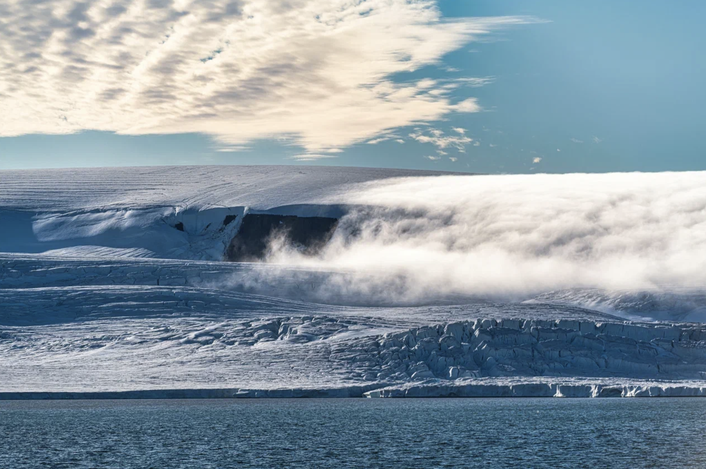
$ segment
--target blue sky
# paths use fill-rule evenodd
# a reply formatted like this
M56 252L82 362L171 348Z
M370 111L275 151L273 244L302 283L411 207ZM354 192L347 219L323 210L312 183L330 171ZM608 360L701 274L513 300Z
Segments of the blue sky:
M20 42L0 59L0 112L0 168L184 164L307 164L411 168L492 173L706 170L706 146L703 129L706 118L706 59L704 55L706 3L699 1L668 1L456 0L425 2L416 10L399 0L373 0L346 16L337 2L297 1L289 12L247 1L227 3L218 11L175 12L162 8L144 28L143 42L106 32L107 25L118 22L136 8L127 0L123 7L101 13L71 0L60 0L53 12L12 10L5 12L2 33L11 39L8 22L42 32L42 14L56 34ZM206 19L217 24L216 29L187 26Z

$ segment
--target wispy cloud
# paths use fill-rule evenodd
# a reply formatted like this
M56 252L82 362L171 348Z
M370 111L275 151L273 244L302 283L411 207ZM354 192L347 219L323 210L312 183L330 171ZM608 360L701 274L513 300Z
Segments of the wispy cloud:
M464 78L455 79L456 83L457 83L476 88L485 86L494 82L496 77L466 77Z
M373 145L387 141L394 140L400 143L404 143L400 135L391 132L387 132L365 142L366 144Z
M333 158L336 156L332 154L318 153L303 153L291 157L291 159L299 161L312 161L320 159Z
M450 110L457 112L466 113L471 113L478 112L482 109L478 103L476 98L470 98L449 107Z
M411 138L421 143L428 143L434 145L439 153L446 154L444 150L448 148L453 148L460 152L465 152L465 146L473 141L473 140L462 133L457 131L462 129L453 129L459 135L447 135L442 131L438 129L430 129L425 131L417 129L409 135Z
M389 76L438 63L445 54L502 27L533 21L520 17L468 18L444 22L434 0L370 0L363 2L344 0L180 0L117 0L113 2L39 1L7 0L0 5L0 137L32 133L70 133L86 129L113 131L124 134L202 132L214 135L224 146L244 144L255 139L286 135L312 155L370 139L391 129L437 120L452 112L477 112L480 108L474 98L455 103L449 84L426 79L411 83L395 83ZM470 79L466 84L480 87L487 79Z
M249 151L251 147L245 146L218 146L213 149L217 152L236 152Z

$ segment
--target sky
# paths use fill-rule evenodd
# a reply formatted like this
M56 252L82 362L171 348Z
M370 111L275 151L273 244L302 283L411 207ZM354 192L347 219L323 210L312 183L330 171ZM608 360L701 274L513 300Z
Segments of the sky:
M706 3L700 0L664 1L595 0L588 2L548 0L106 0L84 3L73 0L33 1L11 0L0 4L0 169L63 167L207 164L303 164L410 168L497 174L635 171L706 170L706 76L705 31Z

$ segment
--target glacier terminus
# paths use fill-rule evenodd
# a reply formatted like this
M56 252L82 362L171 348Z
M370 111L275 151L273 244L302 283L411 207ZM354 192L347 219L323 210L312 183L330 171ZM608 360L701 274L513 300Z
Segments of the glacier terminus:
M706 396L706 173L480 176L416 171L349 168L260 166L166 167L1 171L0 181L0 398L141 397L493 397L609 397Z

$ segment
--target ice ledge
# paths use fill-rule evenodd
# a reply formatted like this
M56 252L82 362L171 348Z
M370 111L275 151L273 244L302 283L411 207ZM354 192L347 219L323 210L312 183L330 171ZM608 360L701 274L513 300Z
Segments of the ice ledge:
M452 382L446 382L435 380L422 383L411 383L368 391L362 394L367 398L414 397L492 397L517 398L540 397L594 398L619 397L706 397L706 381L640 382L598 381L579 381L559 382L530 380L526 381L468 380L459 379Z
M380 384L373 384L333 388L305 388L259 389L227 388L181 389L165 389L114 391L76 392L69 391L51 392L39 391L17 392L0 392L0 401L7 400L75 400L84 399L88 400L109 399L209 399L232 398L340 398L363 397L365 392L377 388Z
M421 383L410 383L379 388L379 384L358 385L345 387L313 388L248 389L238 388L188 389L165 389L88 392L46 392L40 391L18 392L0 392L0 400L72 400L85 399L89 400L106 399L205 399L228 398L431 398L538 398L542 397L567 398L692 397L706 397L706 381L676 381L664 382L636 381L624 382L605 380L571 380L562 382L534 380L458 379L454 381L431 380Z

